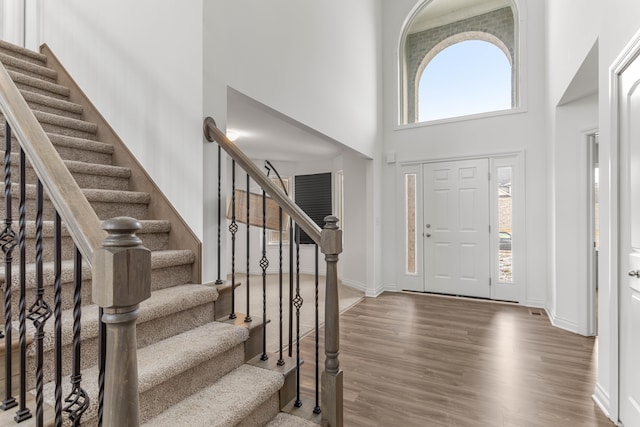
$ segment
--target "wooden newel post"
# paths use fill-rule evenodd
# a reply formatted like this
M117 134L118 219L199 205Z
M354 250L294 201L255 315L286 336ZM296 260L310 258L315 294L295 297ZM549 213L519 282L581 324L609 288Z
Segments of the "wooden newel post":
M338 358L339 352L339 309L337 264L342 248L342 232L337 225L338 219L334 216L328 216L324 219L326 223L321 235L321 252L325 254L326 268L325 330L325 369L322 374L322 425L329 427L343 427L343 377Z
M103 427L139 426L139 408L136 340L136 322L139 304L151 296L151 252L143 246L141 240L134 234L142 227L136 219L125 217L117 217L104 222L103 227L108 233L101 248L94 253L92 292L94 302L104 309L102 321L106 323L107 335L105 373Z

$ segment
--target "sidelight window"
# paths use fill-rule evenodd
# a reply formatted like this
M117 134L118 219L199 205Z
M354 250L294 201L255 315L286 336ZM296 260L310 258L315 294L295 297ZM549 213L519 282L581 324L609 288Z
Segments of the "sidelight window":
M414 172L410 174L405 174L405 180L406 220L406 263L405 270L407 274L417 274L417 199L416 182L417 176Z
M513 166L496 167L497 177L496 183L497 187L497 205L499 234L498 253L498 281L504 283L513 283L513 241L514 237L513 228Z

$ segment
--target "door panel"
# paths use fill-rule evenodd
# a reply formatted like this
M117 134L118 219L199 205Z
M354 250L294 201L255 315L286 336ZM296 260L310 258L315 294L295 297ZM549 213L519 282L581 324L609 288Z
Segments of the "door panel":
M489 286L490 268L488 159L473 160L425 164L423 172L424 186L424 243L425 291L449 294L490 298L490 290Z
M620 149L620 218L621 230L620 237L621 253L620 292L620 420L627 426L640 426L640 91L638 87L640 80L640 60L636 60L620 75L620 110L619 123Z

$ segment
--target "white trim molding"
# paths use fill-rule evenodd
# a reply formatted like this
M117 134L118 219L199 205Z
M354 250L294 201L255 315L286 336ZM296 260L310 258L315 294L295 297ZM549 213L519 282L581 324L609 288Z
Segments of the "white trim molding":
M383 293L386 290L384 285L380 285L374 289L367 289L365 292L365 296L368 297L377 297Z
M609 231L609 256L603 261L608 264L609 272L609 318L610 322L609 335L610 343L609 368L610 381L609 418L615 422L619 419L620 385L620 348L619 331L620 327L619 304L619 293L620 241L619 237L620 229L619 220L620 210L619 187L620 181L619 170L620 156L619 135L619 78L624 71L640 53L640 30L632 38L609 68L610 141L609 174L609 224L607 224Z
M610 417L610 400L609 395L603 388L599 383L596 383L595 389L592 398L596 404L609 419Z

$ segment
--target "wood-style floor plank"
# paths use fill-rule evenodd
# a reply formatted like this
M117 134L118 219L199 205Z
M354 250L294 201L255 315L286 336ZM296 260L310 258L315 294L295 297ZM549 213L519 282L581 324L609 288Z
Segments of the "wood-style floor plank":
M340 360L344 373L344 411L345 427L427 427L431 426L482 427L613 427L590 398L595 388L596 340L567 332L553 327L546 316L532 316L527 308L512 305L418 294L386 293L377 298L366 298L341 316L341 347ZM301 343L302 355L305 362L302 370L301 387L306 404L312 404L315 363L314 336L309 334ZM320 343L324 339L321 328Z

